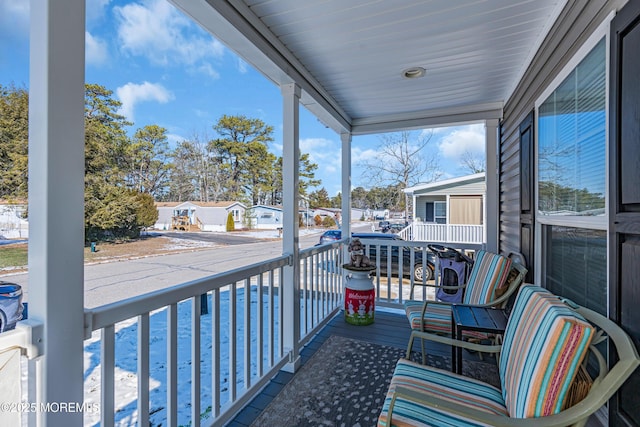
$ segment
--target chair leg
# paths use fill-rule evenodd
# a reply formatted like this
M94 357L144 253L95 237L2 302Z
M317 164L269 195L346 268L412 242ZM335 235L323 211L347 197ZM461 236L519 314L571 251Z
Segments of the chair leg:
M469 337L468 342L473 343L481 343L481 340L476 338L470 338ZM483 357L483 353L482 352L478 352L478 355L481 361L484 361Z

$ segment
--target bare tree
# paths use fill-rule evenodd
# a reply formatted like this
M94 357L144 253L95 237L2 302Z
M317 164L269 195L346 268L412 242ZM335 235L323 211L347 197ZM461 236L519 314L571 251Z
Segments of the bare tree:
M209 149L207 141L209 139L206 132L202 135L194 132L192 137L179 143L173 153L173 167L171 175L172 187L171 193L173 200L198 200L202 202L218 201L224 192L223 183L225 177L221 169L217 154Z
M486 169L486 159L479 155L474 155L471 151L467 150L461 156L460 160L464 169L468 171L473 174L484 172Z
M380 143L377 148L377 154L374 159L359 163L364 169L363 178L377 186L395 186L401 191L420 182L434 182L442 175L435 149L430 153L428 149L432 136L432 132L417 132L403 131L397 133L385 134L380 137ZM408 204L405 198L405 214L408 214Z

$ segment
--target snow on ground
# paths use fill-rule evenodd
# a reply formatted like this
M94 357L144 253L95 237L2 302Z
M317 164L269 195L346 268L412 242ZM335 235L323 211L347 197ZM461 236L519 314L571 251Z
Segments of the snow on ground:
M172 233L161 233L152 231L148 231L143 234L162 236L168 238L169 244L165 246L166 249L173 250L198 249L219 246L219 243L209 241L172 237ZM282 237L278 231L279 230L250 230L248 231L241 231L233 232L233 236L241 236L249 238L270 240L271 239ZM323 233L327 229L318 228L299 228L299 235L303 236ZM224 235L228 233L222 232L206 232L205 235L217 234Z
M115 425L120 426L137 425L137 320L133 319L116 324L115 371ZM150 378L149 382L150 394L150 426L166 425L167 385L167 309L162 309L150 314L150 339L149 348ZM178 342L177 346L178 364L178 426L190 425L191 377L191 304L186 300L178 305ZM90 339L84 342L85 404L99 404L101 395L101 364L100 359L101 345L100 334L97 330ZM210 413L212 401L212 314L201 315L201 413ZM228 402L228 385L230 368L228 363L230 330L229 326L229 292L220 292L220 337L220 364L221 404ZM235 340L237 346L236 389L239 395L244 386L244 333L243 326L244 310L244 288L237 291L236 305L238 324ZM257 371L256 351L257 343L257 332L252 330L251 343L251 372L254 377ZM257 286L251 286L251 324L256 326ZM100 422L100 412L87 412L84 416L84 425L97 426ZM265 335L264 366L267 370L267 339ZM264 322L267 322L267 298L265 298ZM278 302L276 295L273 309L277 314ZM209 295L209 307L211 307L211 295ZM277 337L274 348L278 348Z

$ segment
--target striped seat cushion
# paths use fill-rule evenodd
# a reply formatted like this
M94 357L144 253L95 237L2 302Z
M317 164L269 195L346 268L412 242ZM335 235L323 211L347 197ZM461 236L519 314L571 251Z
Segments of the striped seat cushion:
M510 416L517 418L537 417L555 414L561 411L569 388L580 364L585 356L594 333L594 328L579 315L547 290L537 286L528 285L521 288L516 299L504 336L499 367L504 400Z
M423 393L425 401L432 396L452 402L458 405L465 406L496 415L507 416L507 412L499 389L483 382L443 370L422 365L402 358L396 366L382 410L378 420L378 426L388 427L388 412L390 403L397 386L403 386ZM392 415L393 425L398 427L407 426L434 426L438 425L455 426L474 426L481 425L459 416L424 406L399 396L395 402Z
M433 302L428 302L427 309L425 312L424 324L425 330L429 332L451 334L451 306L448 304L444 304ZM422 314L423 302L419 301L407 301L405 304L405 310L412 329L422 330Z
M495 299L495 290L504 286L511 266L511 259L507 257L482 250L479 250L475 261L466 285L463 299L463 303L473 305L489 303Z
M479 250L466 287L463 300L463 304L483 304L488 303L495 299L495 291L505 284L511 265L511 259L503 256L482 250ZM451 334L452 329L451 322L451 309L449 304L445 303L429 302L423 319L421 319L421 313L424 302L411 300L404 303L406 313L412 329L441 334ZM481 332L465 331L465 337L481 339L487 338L487 334Z
M419 301L407 301L405 304L405 311L412 329L439 334L452 334L452 320L451 305L446 303L428 302L427 308L425 312L424 319L422 317L422 308L424 303ZM463 332L465 338L485 339L489 338L488 334L482 332L470 331ZM422 327L421 320L424 321L424 330Z

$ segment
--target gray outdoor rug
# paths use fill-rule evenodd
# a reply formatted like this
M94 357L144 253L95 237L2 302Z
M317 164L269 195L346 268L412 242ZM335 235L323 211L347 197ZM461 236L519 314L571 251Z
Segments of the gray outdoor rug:
M406 350L388 346L384 346L338 336L330 336L310 359L256 419L251 425L256 427L277 426L331 426L358 427L375 426L396 364L399 358L404 357ZM463 360L463 374L497 385L498 377L497 367L493 364ZM433 367L450 370L450 357L428 355L427 363ZM421 361L420 354L414 354L412 359Z

